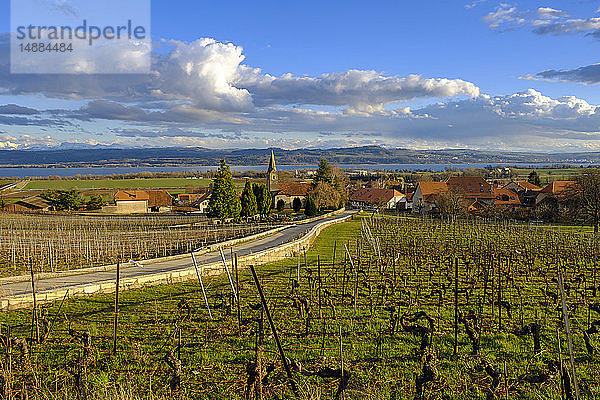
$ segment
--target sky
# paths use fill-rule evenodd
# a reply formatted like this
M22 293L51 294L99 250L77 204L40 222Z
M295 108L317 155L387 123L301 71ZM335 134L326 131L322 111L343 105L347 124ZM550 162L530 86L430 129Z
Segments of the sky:
M143 147L198 146L213 148L324 148L369 145L418 149L466 148L485 150L538 151L557 152L600 151L600 1L573 0L500 2L491 0L409 1L245 1L153 0L151 11L153 53L151 74L61 75L10 74L10 1L0 0L0 149L16 149L91 146ZM41 0L77 7L76 0Z

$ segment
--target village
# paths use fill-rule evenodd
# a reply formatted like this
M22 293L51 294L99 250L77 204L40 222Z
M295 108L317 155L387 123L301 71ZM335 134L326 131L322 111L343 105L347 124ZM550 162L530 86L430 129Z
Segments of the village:
M469 170L452 174L446 177L442 174L428 176L424 180L400 174L376 173L369 171L345 171L331 165L324 159L317 170L278 172L275 154L271 151L267 170L260 177L236 177L236 192L241 202L246 195L252 197L251 201L260 203L250 211L241 209L227 218L299 218L341 208L347 208L394 213L410 213L418 215L437 215L498 217L552 222L560 220L562 199L577 185L575 180L555 180L543 185L534 169L525 180L506 172L511 169L499 170L505 177L484 178L482 172ZM43 191L39 194L23 191L30 196L15 199L11 202L2 201L0 210L13 213L38 213L66 211L107 215L160 214L195 214L220 217L211 212L214 185L213 181L204 187L168 189L156 188L125 188L118 190L88 191L82 194L74 190ZM21 190L18 182L12 182L0 189L0 196L18 196Z
M278 172L275 154L271 151L267 170L264 178L239 178L238 196L243 200L245 190L240 190L243 182L248 183L255 201L268 196L251 216L247 211L229 217L281 216L300 215L305 214L310 216L329 210L348 208L394 213L408 213L424 215L504 216L514 219L529 219L553 221L559 218L561 201L576 185L576 180L555 180L543 186L534 169L526 179L502 178L486 179L482 176L473 176L467 171L439 180L418 180L412 182L404 177L363 171L344 171L332 166L324 159L317 171L306 170L292 174ZM3 206L0 210L13 213L48 212L64 211L89 212L108 215L170 213L211 215L212 184L205 186L188 191L162 189L158 188L140 189L135 188L104 192L104 197L92 194L87 202L82 198L75 199L75 207L63 204L51 196L76 197L80 195L75 191L50 191L19 199ZM18 182L13 182L0 189L0 196L19 191ZM264 209L265 200L269 205Z

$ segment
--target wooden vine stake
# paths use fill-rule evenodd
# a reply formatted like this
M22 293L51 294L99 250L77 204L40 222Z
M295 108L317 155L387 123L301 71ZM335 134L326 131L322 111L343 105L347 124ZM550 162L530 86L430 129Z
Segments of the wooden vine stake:
M573 353L571 332L569 323L568 312L566 302L566 298L564 288L562 271L558 270L558 282L559 288L561 295L561 299L564 322L564 328L567 335L567 341L570 359L570 363L573 380L573 384L575 392L575 396L577 400L581 399L580 398L578 385L578 381L576 373Z
M117 263L116 272L115 295L114 310L113 333L113 354L116 354L117 346L117 340L118 318L119 292L120 280L120 261L118 258Z
M199 271L195 257L194 253L192 250L191 255L195 269L197 276L198 280L200 284L206 306L211 320L212 318L213 320L213 315L212 315L208 301L203 283Z
M253 265L250 266L253 277L256 286L260 297L263 309L266 315L270 325L282 362L288 378L288 382L295 396L298 397L298 389L296 384L293 378L292 373L283 349L276 329L269 310L264 294L257 275Z

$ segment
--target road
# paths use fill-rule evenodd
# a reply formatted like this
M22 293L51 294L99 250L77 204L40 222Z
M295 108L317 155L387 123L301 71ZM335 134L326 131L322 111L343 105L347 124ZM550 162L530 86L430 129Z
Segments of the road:
M354 213L354 211L346 211L341 214L317 220L309 223L291 226L283 230L266 237L239 244L233 249L240 257L276 247L289 242L303 235L319 223L342 218ZM45 291L62 290L81 285L110 281L115 279L115 271L97 271L68 276L56 277L36 280L36 293L41 294ZM120 272L121 279L137 277L174 271L193 267L191 257L157 262L150 260L137 265L128 264L122 265ZM7 298L31 293L31 282L25 282L7 283L0 285L0 297ZM221 258L219 250L195 256L199 266L220 262ZM230 261L230 250L225 248L224 253L227 261Z

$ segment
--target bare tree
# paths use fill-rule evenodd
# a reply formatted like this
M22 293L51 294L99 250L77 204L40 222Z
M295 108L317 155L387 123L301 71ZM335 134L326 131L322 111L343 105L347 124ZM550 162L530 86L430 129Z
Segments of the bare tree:
M600 221L600 170L590 168L585 170L574 178L574 184L567 186L561 197L562 202L566 205L571 218L578 219L583 219L594 227L594 233L598 233Z

